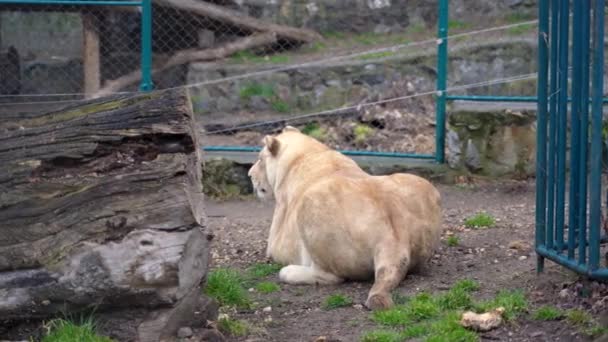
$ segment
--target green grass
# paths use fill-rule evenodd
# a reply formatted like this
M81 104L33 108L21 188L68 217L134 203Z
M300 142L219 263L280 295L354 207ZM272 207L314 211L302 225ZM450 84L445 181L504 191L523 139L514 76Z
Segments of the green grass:
M467 23L461 21L455 20L449 20L448 24L448 28L449 30L466 29L470 27L471 27L471 25Z
M585 326L590 324L593 320L591 315L585 311L576 309L572 309L567 311L565 316L568 322L573 325L581 327Z
M317 140L322 141L326 139L327 137L327 132L325 128L321 127L318 123L314 122L305 125L305 126L301 131L302 133L307 135Z
M454 235L451 235L446 238L446 244L451 247L454 247L459 245L459 239L458 237Z
M353 304L352 299L351 299L347 296L340 294L333 294L335 295L328 296L325 300L323 304L323 308L326 310L330 310L349 306Z
M75 341L92 342L112 342L113 340L107 337L101 336L96 333L96 327L92 319L88 319L80 323L76 323L68 320L61 319L57 319L48 323L49 333L41 339L42 342L71 342Z
M261 282L256 285L256 290L261 293L266 294L267 294L280 291L280 286L277 284L273 282Z
M474 342L479 341L478 335L474 332L465 328L459 323L460 319L460 314L454 311L448 313L441 319L431 324L429 333L424 341L429 342L442 342L446 341L455 342Z
M420 324L416 324L408 326L405 330L404 330L400 333L402 339L409 339L421 337L429 334L429 329L428 325Z
M253 97L257 96L269 99L275 96L275 90L273 86L269 84L254 82L250 82L240 89L239 96L244 100L248 100Z
M480 287L478 283L472 280L465 279L457 282L446 292L433 295L424 292L408 299L404 299L390 309L379 311L375 311L369 316L373 321L384 327L403 330L375 330L362 335L362 341L402 341L410 339L418 339L422 341L440 342L445 341L468 342L478 341L479 337L476 332L465 328L460 325L461 313L466 310L474 310L480 312L485 312L501 306L505 308L505 319L510 320L527 310L527 302L522 292L518 291L501 291L492 299L481 302L475 302L473 298L473 292L478 291Z
M257 263L247 268L247 274L252 278L258 279L266 277L277 273L281 270L282 266L278 264L274 263Z
M373 128L367 125L358 123L360 124L356 124L353 130L354 138L355 142L359 143L363 142L369 138L374 132Z
M271 99L271 106L274 111L281 113L286 113L291 111L291 106L286 102L280 99Z
M492 299L481 303L476 306L477 312L486 312L503 306L505 309L503 316L504 320L510 321L514 319L522 313L526 311L528 307L527 301L523 292L519 290L508 291L502 290Z
M361 60L370 60L384 58L389 57L395 55L395 53L391 51L384 51L380 52L377 52L365 54L358 57L357 58Z
M363 342L399 342L403 340L402 336L397 332L389 330L373 330L375 331L368 332L363 335L360 341Z
M495 224L495 219L492 215L482 212L479 213L466 219L465 222L465 226L469 227L470 228L489 228L494 226Z
M236 320L229 318L222 318L218 320L218 327L220 331L228 335L236 337L240 337L248 335L250 329L249 325L245 322L240 320Z
M532 316L533 320L544 321L548 321L557 320L563 317L564 315L561 310L552 306L542 306L535 311Z
M251 302L243 285L245 280L236 270L230 269L217 269L210 272L207 279L207 283L204 292L211 297L216 299L220 305L231 306L242 308L247 308L251 306Z

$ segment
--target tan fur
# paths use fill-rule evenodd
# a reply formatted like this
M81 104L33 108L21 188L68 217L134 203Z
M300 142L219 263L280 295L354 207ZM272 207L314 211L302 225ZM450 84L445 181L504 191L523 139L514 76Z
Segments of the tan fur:
M442 229L440 195L434 186L423 178L414 175L401 173L388 176L372 176L363 171L353 160L288 126L280 135L264 137L264 146L257 161L248 172L258 196L265 198L275 197L276 204L268 239L267 256L278 262L287 265L279 273L281 281L293 284L336 284L348 279L368 279L375 276L375 281L365 305L372 309L382 309L392 306L391 292L412 269L425 263L432 255L439 241ZM263 197L262 188L267 195Z

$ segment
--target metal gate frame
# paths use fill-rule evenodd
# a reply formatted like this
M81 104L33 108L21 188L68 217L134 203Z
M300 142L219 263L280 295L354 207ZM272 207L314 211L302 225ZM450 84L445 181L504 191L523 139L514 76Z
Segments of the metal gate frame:
M597 279L608 279L608 267L600 267L600 245L608 239L601 236L601 196L603 100L604 52L604 0L594 0L593 9L590 0L574 0L571 10L569 0L540 0L539 5L537 119L536 222L535 241L538 273L543 271L545 259L549 259L578 273ZM569 178L567 174L568 141L570 145ZM570 17L572 11L572 41L569 33ZM568 106L568 84L573 102ZM567 60L570 51L572 55L572 61ZM589 95L590 81L592 85L590 100ZM591 54L591 78L589 72ZM569 188L568 199L565 189Z
M84 6L136 6L141 8L141 69L142 75L139 90L145 92L153 90L152 71L152 0L61 0L0 0L0 5L61 5Z

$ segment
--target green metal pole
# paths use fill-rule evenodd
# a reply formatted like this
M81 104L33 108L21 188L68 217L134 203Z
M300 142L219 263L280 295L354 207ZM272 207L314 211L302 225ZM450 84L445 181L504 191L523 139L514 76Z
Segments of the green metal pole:
M567 242L568 248L568 259L574 259L576 238L575 233L577 229L582 230L578 225L580 188L579 187L579 176L580 144L581 95L582 87L581 80L582 72L581 67L582 25L582 1L573 2L573 17L572 58L572 101L570 118L571 122L570 173L569 197L568 234Z
M545 243L548 248L553 248L554 239L555 215L555 193L556 183L555 179L556 169L556 154L557 118L557 96L554 95L557 93L557 63L559 39L558 29L559 27L559 0L551 0L551 7L550 55L550 75L549 110L548 114L549 126L548 150L547 181L547 212L545 236L546 238Z
M555 243L559 251L562 250L564 241L565 211L566 170L566 154L567 134L566 130L567 122L568 72L568 67L569 17L569 0L560 0L560 19L559 36L560 44L558 48L559 52L558 73L559 71L558 84L558 124L557 147L557 177L555 225Z
M537 96L538 100L537 107L537 135L536 178L536 246L544 245L545 240L546 218L546 175L547 171L546 166L547 155L546 151L547 145L547 104L548 52L549 30L549 7L548 0L540 0L539 5L538 57L538 79ZM544 257L541 255L537 255L537 272L542 272L544 267Z
M588 239L589 239L589 256L588 263L590 271L596 270L599 266L599 259L601 200L602 142L602 122L603 110L602 106L603 86L604 64L604 14L605 0L595 0L593 35L593 60L592 83L592 135L590 161L591 174L590 179L590 223Z
M447 70L448 46L447 35L448 37L448 21L449 11L448 0L439 0L438 32L438 52L437 57L436 110L436 145L435 158L436 162L441 163L445 162L446 107Z
M142 74L140 88L141 91L149 91L153 89L152 72L152 7L151 0L142 0L141 23L141 72Z
M579 200L578 236L579 248L578 250L579 264L584 264L586 259L587 233L587 195L588 173L589 117L589 78L590 32L590 5L589 1L581 1L582 5L581 13L582 11L581 26L582 30L581 45L581 54L580 58L581 64L581 96L580 103L581 130L579 146L579 193L580 191Z

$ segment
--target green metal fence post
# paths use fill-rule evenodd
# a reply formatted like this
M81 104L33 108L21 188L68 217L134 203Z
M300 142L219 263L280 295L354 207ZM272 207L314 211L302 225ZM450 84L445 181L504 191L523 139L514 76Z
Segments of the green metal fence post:
M545 237L546 221L545 211L546 203L546 156L547 138L547 88L548 66L549 20L548 0L540 0L539 5L538 55L538 79L537 96L538 100L537 107L537 136L536 179L536 246L544 244ZM544 267L544 257L538 254L537 261L537 272L542 272Z
M579 264L584 261L586 254L586 244L587 210L588 161L588 157L589 131L588 127L589 123L589 61L590 55L589 51L590 47L590 5L589 1L582 1L582 9L583 15L581 20L582 32L583 36L582 40L581 55L581 82L583 86L581 92L581 125L579 163L579 185L580 189L579 206L579 222L578 220L579 234L578 238L579 244Z
M444 163L445 159L445 142L446 120L446 108L447 66L448 43L447 39L448 33L448 21L449 11L448 0L439 0L438 29L438 51L437 58L436 111L436 143L435 160L439 163Z
M141 76L140 91L149 91L153 89L152 72L152 7L151 0L142 0L141 9L142 9L141 14Z
M569 0L560 0L560 16L559 39L560 40L558 70L559 74L558 81L558 124L557 149L557 169L556 214L555 223L556 227L555 234L555 244L560 251L563 247L564 239L563 235L564 231L563 228L565 224L565 202L566 180L566 173L567 117L568 104L567 103L569 84L568 69L569 61L568 56L569 29L569 21L570 5Z
M596 270L599 266L599 261L601 198L602 144L602 122L603 110L602 105L604 66L604 22L605 0L595 0L593 34L592 108L592 128L590 172L590 213L589 222L590 224L588 237L589 241L589 256L588 263L590 271Z

